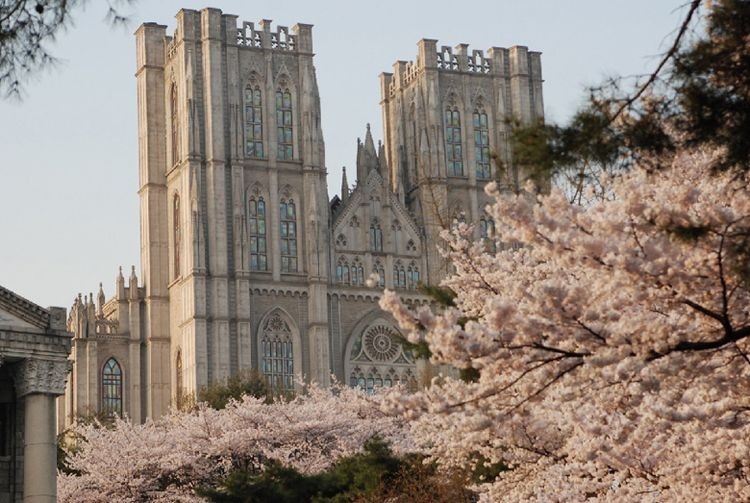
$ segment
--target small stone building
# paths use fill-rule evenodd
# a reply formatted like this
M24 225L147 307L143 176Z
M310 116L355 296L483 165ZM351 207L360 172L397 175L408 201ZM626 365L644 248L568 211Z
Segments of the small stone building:
M55 398L63 394L69 370L68 355L70 351L72 335L66 331L66 309L53 307L45 309L0 286L0 503L20 502L51 503L56 500L56 443Z

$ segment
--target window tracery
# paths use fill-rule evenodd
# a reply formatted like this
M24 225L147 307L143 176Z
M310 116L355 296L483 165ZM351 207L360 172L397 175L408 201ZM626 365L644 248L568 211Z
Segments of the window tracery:
M382 264L379 260L376 260L373 266L373 273L376 273L378 276L378 287L385 287L385 272L384 268Z
M260 87L257 85L253 86L249 85L245 88L245 153L248 157L263 158L264 156L262 125L262 99Z
M279 312L274 312L263 324L261 339L261 371L265 377L269 387L276 391L294 391L294 359L293 336L289 324L284 320Z
M400 260L394 264L393 277L394 288L406 288L406 272L404 267Z
M263 197L251 196L248 202L248 219L250 251L250 270L267 271L267 251L266 228L266 206Z
M359 387L365 390L370 395L380 388L395 386L402 383L411 391L417 390L416 371L413 354L405 350L397 339L398 335L394 329L384 324L378 323L367 328L353 341L349 354L348 366L349 384L354 387Z
M297 272L297 247L296 208L293 199L288 200L282 199L280 203L280 229L281 251L281 272Z
M416 289L419 284L420 280L420 274L419 269L415 262L411 262L407 269L407 280L409 289Z
M489 133L487 115L482 109L475 109L473 116L474 137L475 151L476 179L489 179L491 176L490 153L489 146Z
M447 170L448 176L464 176L460 116L457 106L448 106L445 111L445 134Z
M102 413L109 417L115 415L122 416L123 410L123 387L122 389L123 377L121 367L115 358L111 357L105 363L102 372Z
M276 93L277 133L277 158L284 160L293 158L293 134L292 105L291 94L288 89L279 89Z

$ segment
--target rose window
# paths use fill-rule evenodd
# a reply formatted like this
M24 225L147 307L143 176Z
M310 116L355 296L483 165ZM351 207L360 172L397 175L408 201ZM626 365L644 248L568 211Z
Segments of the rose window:
M363 335L363 344L366 355L373 361L390 361L396 358L401 347L394 341L390 332L386 327L380 326L374 326Z

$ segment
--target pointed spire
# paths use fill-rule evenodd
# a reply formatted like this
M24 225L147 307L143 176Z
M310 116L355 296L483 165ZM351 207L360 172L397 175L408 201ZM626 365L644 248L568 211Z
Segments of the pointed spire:
M349 187L347 178L346 173L346 168L344 165L342 168L342 177L341 194L341 198L342 202L347 202L349 195Z
M118 299L125 299L125 282L122 270L122 266L120 266L118 274L116 280L116 290L115 297Z
M133 264L131 267L131 276L130 274L128 289L129 287L129 297L132 299L138 299L138 281L135 270L135 266Z
M103 316L103 306L105 302L105 295L103 289L103 285L100 281L99 288L97 299L97 313L100 317Z
M377 156L375 149L373 140L369 123L367 123L366 128L366 133L365 142L364 146L367 153L373 156Z

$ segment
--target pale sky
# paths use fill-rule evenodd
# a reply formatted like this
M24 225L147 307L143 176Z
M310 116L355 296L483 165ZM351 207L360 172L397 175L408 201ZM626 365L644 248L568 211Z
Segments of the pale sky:
M49 48L62 64L28 82L22 101L0 101L0 284L45 307L52 305L69 308L77 292L96 292L101 281L108 299L112 294L118 267L122 264L126 277L134 264L140 279L135 59L134 30L143 22L158 22L174 29L174 16L181 7L200 9L209 5L194 1L140 1L127 10L132 22L126 29L114 28L103 21L105 9L95 0L83 11L75 12L75 24ZM382 138L378 74L391 71L395 60L414 60L419 38L439 39L438 45L470 44L471 48L522 45L541 52L546 120L565 121L585 96L585 86L600 83L605 76L647 73L657 65L657 56L667 48L684 13L683 0L591 0L397 1L225 0L211 4L246 21L268 19L287 27L299 22L312 24L315 61L321 98L330 198L339 191L341 166L348 166L349 182L353 182L356 138L364 136L365 124L370 122L375 139Z

